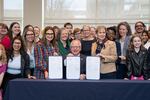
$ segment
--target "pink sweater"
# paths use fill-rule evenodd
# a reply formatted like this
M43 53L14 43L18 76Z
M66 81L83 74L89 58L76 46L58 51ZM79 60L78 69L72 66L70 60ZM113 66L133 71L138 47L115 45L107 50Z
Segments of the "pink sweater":
M6 70L7 65L5 64L6 65L1 65L0 68L0 74L3 72L7 71Z

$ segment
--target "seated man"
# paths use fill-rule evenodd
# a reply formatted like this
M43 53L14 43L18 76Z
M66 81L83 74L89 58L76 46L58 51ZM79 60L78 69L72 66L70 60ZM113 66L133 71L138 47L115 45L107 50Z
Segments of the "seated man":
M86 57L84 55L80 54L81 48L81 42L78 40L73 40L70 45L70 50L71 52L67 55L70 56L80 56L80 80L84 80L86 77Z

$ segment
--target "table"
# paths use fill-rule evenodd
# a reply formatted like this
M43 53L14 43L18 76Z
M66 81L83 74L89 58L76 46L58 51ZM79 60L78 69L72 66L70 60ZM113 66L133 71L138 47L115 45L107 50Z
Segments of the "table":
M5 94L4 100L150 100L150 81L142 81L118 80L41 80L21 79L16 79L11 81L10 80L8 87L6 91L6 96Z

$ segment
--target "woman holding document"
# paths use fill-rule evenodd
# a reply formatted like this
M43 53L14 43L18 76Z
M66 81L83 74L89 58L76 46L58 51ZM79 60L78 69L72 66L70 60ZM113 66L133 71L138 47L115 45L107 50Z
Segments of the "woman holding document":
M42 40L37 43L34 50L35 60L35 70L34 75L35 73L36 78L41 79L47 79L48 77L48 57L51 56L58 55L57 51L58 51L56 44L55 37L55 35L52 27L49 26L45 27L45 28L43 32L43 35Z
M117 54L115 42L111 41L107 39L106 27L104 26L98 26L97 29L97 41L92 44L91 51L91 55L96 56L96 55L100 57L101 59L101 63L100 67L101 65L100 72L100 78L103 79L116 79L116 67L115 63L117 59Z

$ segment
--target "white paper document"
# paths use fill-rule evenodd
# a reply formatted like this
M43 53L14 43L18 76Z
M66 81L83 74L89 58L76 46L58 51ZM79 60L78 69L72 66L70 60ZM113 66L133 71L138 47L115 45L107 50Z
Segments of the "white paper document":
M100 79L100 59L101 58L97 57L93 56L95 57L89 56L86 58L86 78L89 79L93 79L97 80Z
M67 57L67 61L66 72L66 78L69 79L79 79L80 77L80 57Z
M62 79L63 77L63 71L62 67L63 69L62 56L49 56L49 70L48 71L49 75L49 79Z

